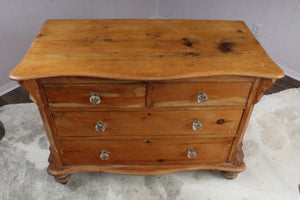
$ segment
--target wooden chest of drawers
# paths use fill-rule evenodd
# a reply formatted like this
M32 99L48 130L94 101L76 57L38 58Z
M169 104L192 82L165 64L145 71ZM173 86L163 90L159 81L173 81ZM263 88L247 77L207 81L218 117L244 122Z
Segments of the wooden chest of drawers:
M59 182L66 183L72 173L92 171L145 175L153 175L183 171L207 169L222 171L226 178L233 178L245 168L242 149L242 139L254 105L275 80L284 76L281 69L273 63L242 21L165 20L47 20L27 54L18 66L11 72L10 77L30 92L32 100L38 105L50 143L50 151L48 172Z

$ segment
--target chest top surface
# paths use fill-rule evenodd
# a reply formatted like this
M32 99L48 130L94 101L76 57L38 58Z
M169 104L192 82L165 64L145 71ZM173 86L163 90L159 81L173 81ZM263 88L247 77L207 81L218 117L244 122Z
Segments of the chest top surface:
M18 81L48 77L67 76L74 76L137 80L159 80L224 75L234 75L277 79L284 76L283 71L272 61L244 23L240 21L185 20L161 20L133 19L127 20L47 20L33 42L29 50L21 62L10 74L10 78Z

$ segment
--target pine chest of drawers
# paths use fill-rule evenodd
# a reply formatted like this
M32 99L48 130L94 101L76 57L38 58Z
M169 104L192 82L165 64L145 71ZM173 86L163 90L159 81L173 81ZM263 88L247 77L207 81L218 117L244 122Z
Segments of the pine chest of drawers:
M277 78L283 77L283 72L267 55L243 22L239 21L166 20L47 20L42 28L25 57L11 73L10 78L17 81L22 86L29 91L31 98L39 108L50 143L50 151L48 172L59 182L66 183L72 173L97 171L116 173L147 175L155 175L182 171L207 169L222 171L226 178L233 178L245 168L243 160L242 139L254 105Z

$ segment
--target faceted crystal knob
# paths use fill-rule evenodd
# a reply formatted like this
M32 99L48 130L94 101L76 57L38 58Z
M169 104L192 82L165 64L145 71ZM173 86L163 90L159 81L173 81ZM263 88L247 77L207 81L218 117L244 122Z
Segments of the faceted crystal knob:
M109 158L109 156L110 152L106 150L103 150L100 155L100 159L103 160L108 160Z
M208 97L206 93L202 92L198 94L197 96L197 100L200 104L201 103L208 101Z
M196 151L193 149L191 149L187 151L187 157L190 158L195 158L197 155Z
M90 98L91 99L89 99L91 104L100 104L101 103L101 99L99 95L95 93L93 93Z
M101 132L99 131L104 132L105 131L106 125L104 122L100 121L98 121L95 127L95 130Z
M201 130L202 128L202 123L200 121L196 120L197 121L194 121L192 126L193 130Z

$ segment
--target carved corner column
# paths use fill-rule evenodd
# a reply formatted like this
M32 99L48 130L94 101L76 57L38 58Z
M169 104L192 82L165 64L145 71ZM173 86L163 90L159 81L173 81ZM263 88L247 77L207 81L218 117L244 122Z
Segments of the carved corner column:
M41 84L39 80L27 80L23 81L17 82L30 93L30 98L38 107L47 135L50 144L49 151L50 149L50 154L48 159L49 165L47 171L50 175L54 176L56 181L63 184L66 184L70 177L70 175L68 174L60 174L62 173L57 174L56 172L60 172L63 170L63 166L58 148L58 139L53 136L55 136L54 131L55 131L54 124L51 113L50 112L48 108L48 104Z
M244 111L238 132L237 136L233 144L232 151L229 156L228 161L238 168L240 168L242 172L245 168L245 164L243 160L244 156L244 153L242 147L243 146L242 141L252 113L254 106L262 97L265 91L271 87L275 82L276 81L275 79L271 79L257 78L254 82L251 90L249 95L249 99L245 110ZM237 177L238 173L239 172L229 171L222 171L223 176L228 179L233 179Z

